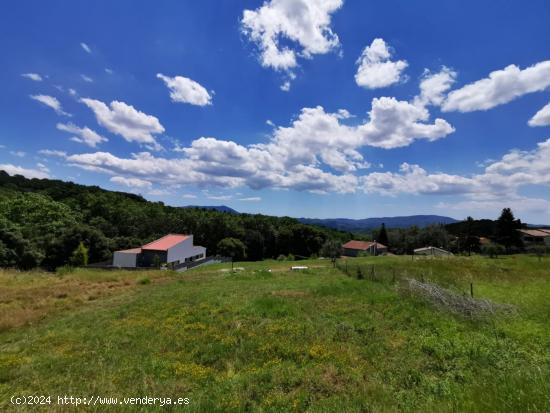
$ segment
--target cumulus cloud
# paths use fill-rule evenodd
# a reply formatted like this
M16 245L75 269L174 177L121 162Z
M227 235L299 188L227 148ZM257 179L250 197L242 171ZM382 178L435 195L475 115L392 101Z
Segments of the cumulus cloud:
M21 175L25 177L30 179L35 178L42 179L50 177L46 170L42 169L31 169L11 164L0 164L0 169L6 172L10 175Z
M73 141L78 142L94 148L99 144L106 141L107 143L108 139L98 134L94 131L87 127L81 128L71 123L64 124L59 122L56 126L58 130L64 131L76 135L70 138Z
M358 69L355 78L357 85L370 89L383 88L399 82L403 80L402 73L409 64L404 60L392 61L391 58L392 53L389 47L384 40L380 38L375 38L372 43L363 50L362 54L357 61Z
M541 109L530 119L528 123L530 127L543 126L549 126L550 124L550 103L549 103Z
M35 81L39 82L43 80L42 76L40 74L36 73L23 73L25 74L21 74L21 76L29 79Z
M503 69L491 72L488 77L469 84L459 89L451 91L448 95L442 106L442 110L447 112L451 111L468 112L480 110L487 110L511 101L526 94L544 90L550 87L550 59L534 65L522 70L517 65L510 65Z
M343 0L269 0L256 10L244 10L241 23L242 32L253 42L257 45L260 55L259 59L262 66L289 73L298 66L298 57L310 59L317 54L325 54L339 47L339 38L331 29L331 15L343 6ZM284 86L287 90L290 85Z
M82 42L81 41L80 45L83 50L90 54L92 53L92 50L91 49L86 43Z
M157 78L162 79L170 91L170 97L173 102L177 102L188 103L193 105L204 106L212 104L212 97L204 87L195 81L186 77L180 76L171 77L158 73Z
M110 181L114 183L132 188L144 188L149 189L152 187L152 183L146 180L137 178L131 178L119 176L110 177Z
M90 108L94 112L97 122L111 132L119 135L129 142L136 142L144 145L154 150L158 150L162 147L157 143L153 135L163 133L165 129L161 124L159 120L154 116L146 114L137 110L132 106L120 101L112 101L109 106L98 100L83 97L80 101Z
M538 144L536 148L530 151L511 150L500 159L487 164L483 173L468 176L454 175L442 173L430 173L418 165L402 164L398 172L371 173L360 178L362 189L368 193L377 193L385 195L413 194L456 195L462 195L467 199L456 204L465 209L488 208L501 207L504 198L509 205L516 205L517 209L534 211L549 205L550 201L536 198L528 198L519 194L519 190L523 187L533 185L550 186L550 164L547 160L550 156L550 139Z
M440 106L443 102L446 96L446 94L450 89L456 80L457 73L453 70L447 67L443 66L441 70L436 73L432 73L428 70L425 71L420 82L420 94L414 99L414 103L424 107L428 105Z
M73 116L63 110L61 104L57 98L47 95L31 95L30 98L39 102L51 108L59 115L68 116Z

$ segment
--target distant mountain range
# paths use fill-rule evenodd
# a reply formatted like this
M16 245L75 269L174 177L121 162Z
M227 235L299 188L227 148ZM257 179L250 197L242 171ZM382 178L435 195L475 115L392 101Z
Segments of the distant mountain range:
M235 214L239 214L239 212L229 207L224 205L216 206L211 206L191 205L187 205L189 206L184 206L181 208L195 208L211 210L215 210L221 212L225 212Z
M309 218L298 218L301 223L318 225L344 231L355 232L364 232L379 228L383 222L387 228L406 228L415 225L419 227L424 227L435 224L442 224L444 225L459 222L458 220L450 217L435 215L414 215L410 216L385 217L375 218L356 219L338 218L321 219Z
M387 228L406 228L415 225L419 227L424 227L434 224L442 224L444 225L459 222L458 220L450 217L435 215L413 215L409 216L386 217L358 219L338 218L319 219L315 218L298 218L299 221L305 224L317 225L339 230L351 232L364 232L379 228L383 222ZM235 214L239 214L239 212L225 205L215 206L209 206L189 205L182 208L199 208L224 212Z

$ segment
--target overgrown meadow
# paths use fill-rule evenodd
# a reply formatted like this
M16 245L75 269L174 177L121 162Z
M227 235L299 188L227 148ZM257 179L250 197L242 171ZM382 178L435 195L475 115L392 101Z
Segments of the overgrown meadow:
M8 400L15 394L133 397L190 397L190 405L175 408L146 406L116 407L124 411L255 412L381 412L404 411L543 412L550 411L550 259L511 255L500 259L476 257L413 260L409 257L379 257L347 260L349 276L326 260L301 261L309 270L289 271L292 262L268 261L236 264L234 273L229 264L208 266L181 273L162 271L139 272L84 270L54 274L5 271L0 273L0 411L67 411L67 406L15 407ZM448 312L414 296L401 294L399 286L403 277L434 282L459 294L469 294L472 283L475 297L514 306L517 312L483 317L466 317ZM114 411L112 406L79 407L80 411ZM363 276L358 279L356 267L361 267Z

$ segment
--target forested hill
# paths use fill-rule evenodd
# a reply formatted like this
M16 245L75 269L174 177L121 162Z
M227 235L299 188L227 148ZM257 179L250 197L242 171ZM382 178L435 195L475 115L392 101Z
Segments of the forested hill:
M208 255L216 254L218 243L225 238L235 238L241 240L246 248L246 259L253 260L289 255L308 257L318 253L323 243L330 238L346 241L351 238L351 234L304 224L293 218L243 214L234 214L199 208L183 208L167 206L160 202L151 202L138 195L109 191L93 186L85 186L57 180L37 179L27 179L21 176L11 176L0 170L0 266L13 266L21 268L40 266L51 269L69 263L71 256L82 241L89 250L89 263L110 260L113 250L138 246L169 233L194 233L195 244L206 246Z

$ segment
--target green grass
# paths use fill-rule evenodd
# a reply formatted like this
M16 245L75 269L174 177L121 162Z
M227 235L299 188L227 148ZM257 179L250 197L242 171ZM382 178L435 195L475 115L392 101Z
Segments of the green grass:
M273 261L234 264L245 269L231 274L228 263L200 268L180 274L159 271L143 273L78 271L65 276L69 283L77 283L85 292L89 285L126 285L115 292L68 305L60 311L45 306L43 317L21 325L7 326L0 334L0 410L35 411L32 407L15 409L8 401L13 394L94 395L117 397L190 397L190 404L183 408L134 406L131 411L260 412L466 411L471 412L545 412L550 410L550 260L516 256L493 260L480 257L412 260L404 257L379 257L348 260L348 267L360 265L366 268L364 281L347 276L324 260L300 261L311 268L297 273L287 270L293 263ZM415 298L400 296L392 280L394 275L428 279L458 291L468 291L473 282L476 296L518 306L518 315L487 320L468 320L434 308ZM33 285L46 285L40 274L5 274L0 291L9 290L16 301L18 291L30 291ZM114 411L107 407L88 407L84 411ZM66 411L64 407L52 406L45 411ZM17 308L32 304L21 298ZM370 280L373 263L377 281ZM152 283L139 282L146 278Z

